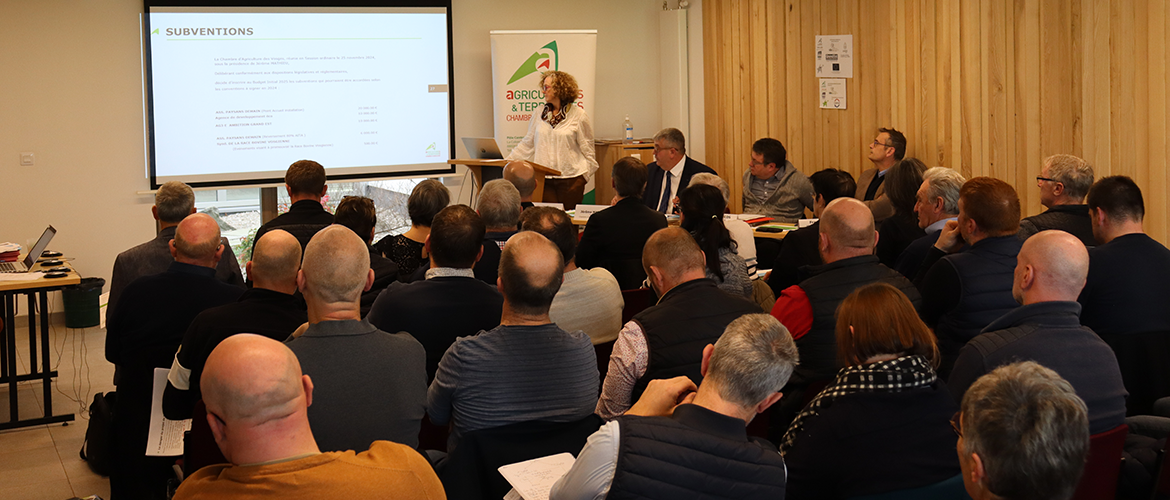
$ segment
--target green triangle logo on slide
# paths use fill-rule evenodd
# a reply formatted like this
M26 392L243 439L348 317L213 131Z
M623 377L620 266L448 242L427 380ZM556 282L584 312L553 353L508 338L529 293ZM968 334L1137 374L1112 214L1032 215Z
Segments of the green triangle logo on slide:
M556 40L553 40L534 53L523 63L518 68L507 83L509 85L524 77L539 71L559 70L559 57Z
M155 28L151 33L152 35L159 34L159 28Z

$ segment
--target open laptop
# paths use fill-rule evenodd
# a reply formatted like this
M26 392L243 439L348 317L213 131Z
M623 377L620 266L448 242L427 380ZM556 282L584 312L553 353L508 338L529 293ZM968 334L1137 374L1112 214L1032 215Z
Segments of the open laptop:
M468 152L472 159L502 159L504 158L494 138L463 137L462 140Z
M10 263L6 262L0 263L0 273L23 273L30 272L37 260L45 250L51 240L56 235L56 230L50 225L44 232L35 244L26 255L22 262Z

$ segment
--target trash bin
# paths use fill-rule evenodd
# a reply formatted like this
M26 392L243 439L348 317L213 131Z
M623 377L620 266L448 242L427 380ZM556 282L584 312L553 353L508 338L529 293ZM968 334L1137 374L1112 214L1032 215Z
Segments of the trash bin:
M98 326L100 322L99 312L100 306L100 298L105 282L103 278L83 278L78 285L67 287L62 290L65 312L66 328L84 328Z

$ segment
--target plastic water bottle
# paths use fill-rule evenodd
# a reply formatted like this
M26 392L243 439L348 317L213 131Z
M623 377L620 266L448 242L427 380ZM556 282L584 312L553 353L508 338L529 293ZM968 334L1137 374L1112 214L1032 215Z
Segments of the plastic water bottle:
M624 143L633 143L633 127L629 115L626 115L624 124L625 132L625 136Z

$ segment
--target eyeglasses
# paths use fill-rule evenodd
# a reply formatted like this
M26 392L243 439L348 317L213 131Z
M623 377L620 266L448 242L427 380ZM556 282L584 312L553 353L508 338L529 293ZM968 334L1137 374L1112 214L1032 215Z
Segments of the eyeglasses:
M954 431L958 437L962 437L961 418L961 412L956 412L949 421Z
M893 145L889 144L882 143L876 140L875 139L872 143L873 146L877 146L892 147L892 146Z
M655 144L654 150L655 152L659 152L669 150L675 149L676 150L678 148L672 147L660 147L656 145Z
M1045 177L1041 176L1037 176L1036 179L1039 183L1039 181L1060 182L1055 179Z

